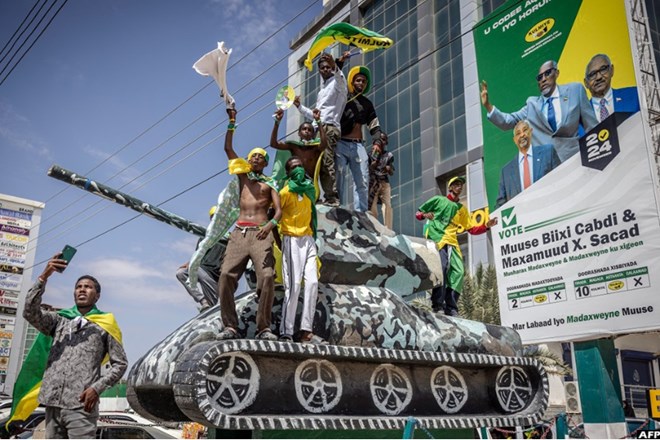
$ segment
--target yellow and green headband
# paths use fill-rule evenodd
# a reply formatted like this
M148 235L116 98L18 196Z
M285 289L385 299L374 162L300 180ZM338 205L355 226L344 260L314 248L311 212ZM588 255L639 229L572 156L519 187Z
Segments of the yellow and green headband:
M269 163L269 155L264 149L257 147L250 151L247 157L248 161L249 161L254 154L260 154L264 157L267 164Z

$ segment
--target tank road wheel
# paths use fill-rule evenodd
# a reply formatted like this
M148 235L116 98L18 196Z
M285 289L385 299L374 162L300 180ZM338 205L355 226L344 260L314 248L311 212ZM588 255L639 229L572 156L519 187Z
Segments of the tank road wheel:
M296 368L295 375L295 385L296 395L299 402L307 411L314 413L321 413L328 412L338 404L342 394L342 383L340 373L334 364L326 360L321 360L311 359L302 363Z
M449 414L457 413L464 405L468 399L468 389L462 374L457 370L449 366L443 366L435 369L432 374L431 379L431 388L436 401L441 409Z
M260 372L252 356L243 350L244 341L210 341L197 343L178 358L172 379L175 402L179 409L192 420L208 425L219 426L224 415L238 414L254 403L260 388Z
M374 405L383 413L389 415L396 415L405 409L412 399L412 387L409 379L403 370L391 364L383 364L374 370L370 380L370 388Z
M496 394L498 402L504 411L508 413L513 413L523 410L531 401L533 397L533 388L530 379L527 374L522 368L514 366L510 366L501 368L496 379Z
M259 371L254 361L250 355L238 352L222 354L211 364L207 376L207 391L212 407L225 414L236 414L252 404L257 395L259 387Z

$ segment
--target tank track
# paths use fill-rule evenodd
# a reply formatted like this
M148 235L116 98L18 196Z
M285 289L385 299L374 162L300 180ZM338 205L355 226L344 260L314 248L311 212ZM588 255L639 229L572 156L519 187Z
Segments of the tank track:
M449 353L336 346L324 346L251 340L202 342L180 355L172 378L175 400L180 410L190 419L206 425L229 429L403 429L410 415L427 428L466 428L512 426L530 426L538 423L548 404L548 378L544 369L535 359L464 353Z

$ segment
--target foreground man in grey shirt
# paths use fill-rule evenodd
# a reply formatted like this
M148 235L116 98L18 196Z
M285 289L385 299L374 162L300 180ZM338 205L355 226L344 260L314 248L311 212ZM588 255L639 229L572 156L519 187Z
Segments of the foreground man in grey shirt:
M59 254L49 261L45 269L27 295L23 317L42 333L53 338L39 394L39 402L46 407L46 438L95 438L100 394L120 380L127 367L127 358L121 343L121 333L112 314L100 312L95 306L100 296L101 286L94 277L87 275L80 277L76 283L74 293L75 307L57 312L47 312L40 309L47 279L57 270L66 268L66 261L59 259ZM103 377L99 372L105 357L109 357L111 368Z

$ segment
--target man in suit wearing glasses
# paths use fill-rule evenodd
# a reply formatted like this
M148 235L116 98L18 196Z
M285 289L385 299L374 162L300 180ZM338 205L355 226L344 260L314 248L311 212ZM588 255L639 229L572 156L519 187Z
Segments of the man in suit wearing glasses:
M536 77L537 84L541 95L529 97L521 109L512 113L504 113L490 102L486 80L481 82L481 101L487 112L487 116L490 121L502 130L511 130L521 120L528 120L533 131L532 145L552 144L563 163L580 149L578 141L580 135L594 127L598 122L590 102L583 87L580 83L571 83L558 86L557 81L560 73L556 61L550 60L542 64Z

